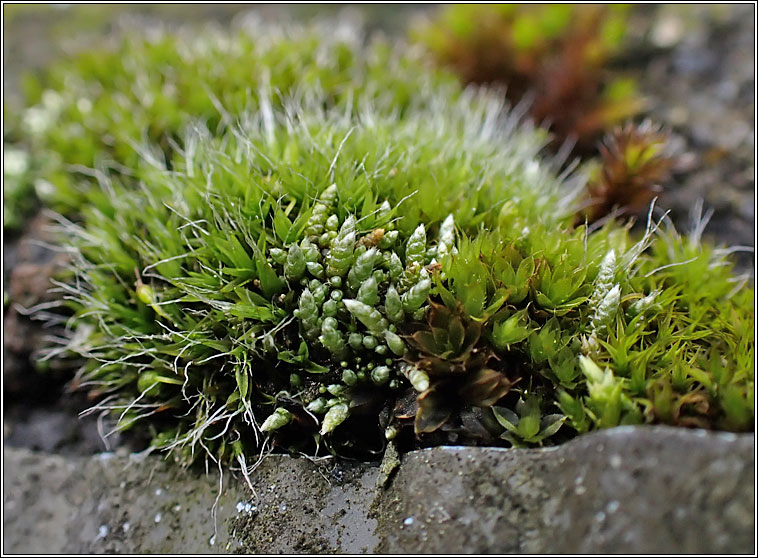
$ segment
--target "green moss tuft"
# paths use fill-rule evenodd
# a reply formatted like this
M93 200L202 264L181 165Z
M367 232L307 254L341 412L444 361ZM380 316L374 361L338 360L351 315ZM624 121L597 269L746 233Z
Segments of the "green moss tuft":
M461 91L444 76L429 74L420 63L380 44L371 49L306 36L299 39L198 38L194 50L168 36L154 45L133 38L113 54L84 56L75 75L90 81L109 57L145 76L162 75L195 101L156 92L151 105L139 94L114 112L93 107L100 120L83 121L64 112L33 149L34 157L56 151L61 181L52 197L61 209L78 214L76 222L62 221L62 239L73 258L73 275L61 284L74 314L65 349L83 359L80 382L104 398L97 408L115 412L119 429L150 427L155 447L172 451L188 462L205 455L229 462L257 456L270 442L292 450L369 456L382 448L386 437L419 445L455 442L524 445L557 442L590 429L649 421L746 431L753 422L753 292L733 278L723 253L700 244L698 233L685 238L651 218L641 239L613 222L599 228L574 227L570 191L538 157L545 133L522 126L487 92ZM85 166L110 157L122 165L101 166L95 181L83 179L62 164L77 162L54 137L76 122L88 131L80 139L92 143ZM251 54L270 86L259 88L234 58L216 58L218 52ZM125 86L103 69L100 99L121 99ZM134 127L114 125L115 114L134 115ZM107 147L100 125L117 134ZM218 88L210 102L207 88Z

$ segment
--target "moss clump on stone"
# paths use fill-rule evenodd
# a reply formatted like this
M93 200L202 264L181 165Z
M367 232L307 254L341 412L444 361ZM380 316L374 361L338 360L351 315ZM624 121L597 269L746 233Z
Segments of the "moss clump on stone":
M191 111L168 150L154 138L127 134L120 142L129 171L100 172L97 181L76 184L73 173L59 192L77 189L88 202L70 205L79 218L62 226L62 241L73 257L72 276L60 284L74 313L63 349L82 358L79 382L103 399L96 408L116 413L119 429L151 428L154 445L190 462L204 455L227 462L250 462L271 444L312 454L323 451L367 457L381 451L387 438L407 446L443 443L533 445L559 441L590 429L651 422L746 430L753 423L753 293L731 274L724 253L700 244L699 231L683 238L651 213L646 230L639 236L614 223L590 229L573 225L572 191L538 156L546 135L516 122L488 92L463 91L396 50L382 50L386 67L376 63L375 51L340 43L339 51L354 67L338 88L329 90L306 79L323 66L308 56L283 69L279 61L303 52L303 40L266 38L266 51L279 53L258 68L273 83L289 78L287 89L263 88L238 100L223 88L193 121ZM198 91L214 82L213 41L196 58L186 79ZM137 58L144 69L170 67L173 55ZM236 53L249 39L233 39L223 47ZM136 63L127 49L118 60L126 69ZM317 41L310 48L336 53ZM171 112L174 99L161 99Z

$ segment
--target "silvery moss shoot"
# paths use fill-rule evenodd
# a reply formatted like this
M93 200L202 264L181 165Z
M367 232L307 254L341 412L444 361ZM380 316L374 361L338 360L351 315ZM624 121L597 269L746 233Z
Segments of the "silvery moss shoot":
M521 122L487 91L464 90L414 57L380 43L370 47L312 32L298 38L200 35L129 38L112 52L86 53L54 70L20 119L15 148L27 151L46 201L61 212L60 241L72 263L57 285L70 311L65 338L47 357L66 356L79 364L76 383L98 400L94 410L112 413L120 430L150 431L153 446L185 462L209 458L246 465L270 448L371 458L393 439L404 449L441 443L531 446L556 443L590 430L626 424L659 423L741 431L753 426L753 288L732 273L726 251L701 243L702 219L695 219L691 234L681 235L654 205L640 231L607 219L603 225L575 226L581 178L560 176L541 154L548 136Z

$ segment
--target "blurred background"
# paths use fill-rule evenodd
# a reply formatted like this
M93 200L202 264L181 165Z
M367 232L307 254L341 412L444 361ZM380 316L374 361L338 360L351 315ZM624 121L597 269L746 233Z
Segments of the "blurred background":
M559 156L566 166L577 160L591 175L584 212L579 218L594 221L614 216L614 206L623 208L623 217L643 216L653 196L658 196L658 206L669 210L678 230L688 231L696 208L714 212L703 237L720 245L741 247L734 254L740 270L752 273L754 265L755 209L754 153L755 149L755 32L754 5L483 5L249 5L239 4L177 5L4 5L4 110L6 114L24 109L23 76L43 76L45 68L57 60L83 50L103 48L133 28L209 25L237 28L253 17L272 27L313 20L347 19L362 29L367 39L376 32L423 52L430 62L455 72L464 83L494 85L513 104L524 102L532 118L550 128L555 140L546 148L546 156ZM37 373L31 359L45 333L20 310L44 301L56 258L46 247L45 224L32 189L20 179L11 157L4 156L4 311L5 443L61 453L85 453L103 450L94 420L80 422L75 415L83 403L65 391L66 374ZM623 153L642 147L652 149L652 163L631 169Z
M579 151L592 152L604 133L630 117L638 121L648 118L674 132L673 142L681 155L661 198L661 206L671 208L678 222L686 220L694 200L700 198L715 212L706 234L726 244L753 244L754 198L754 6L748 4L593 6L550 5L534 6L495 6L414 4L296 5L195 4L103 5L13 5L4 5L4 91L6 111L21 105L20 79L25 73L38 74L56 59L110 42L132 27L196 25L240 26L251 16L276 26L296 21L347 19L361 25L367 37L376 32L424 48L435 63L451 68L465 82L504 84L512 101L534 93L535 119L552 123L559 140L577 131ZM577 116L566 122L560 113L581 111L592 116L577 125ZM566 73L582 75L550 89L545 82L568 81ZM601 104L615 96L617 103L609 109ZM741 262L752 268L752 258L742 257ZM581 56L569 59L577 50Z

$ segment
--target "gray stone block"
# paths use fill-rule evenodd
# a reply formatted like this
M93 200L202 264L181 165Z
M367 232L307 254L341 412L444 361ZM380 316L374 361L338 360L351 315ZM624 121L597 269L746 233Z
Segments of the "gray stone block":
M106 454L90 457L65 457L4 448L4 553L207 553L250 552L363 553L754 553L754 436L657 427L619 428L587 435L559 447L540 450L509 450L489 448L442 447L407 453L391 477L381 486L379 465L275 456L267 457L251 476L254 494L240 476L211 467L207 473L188 471L154 456L143 458Z

